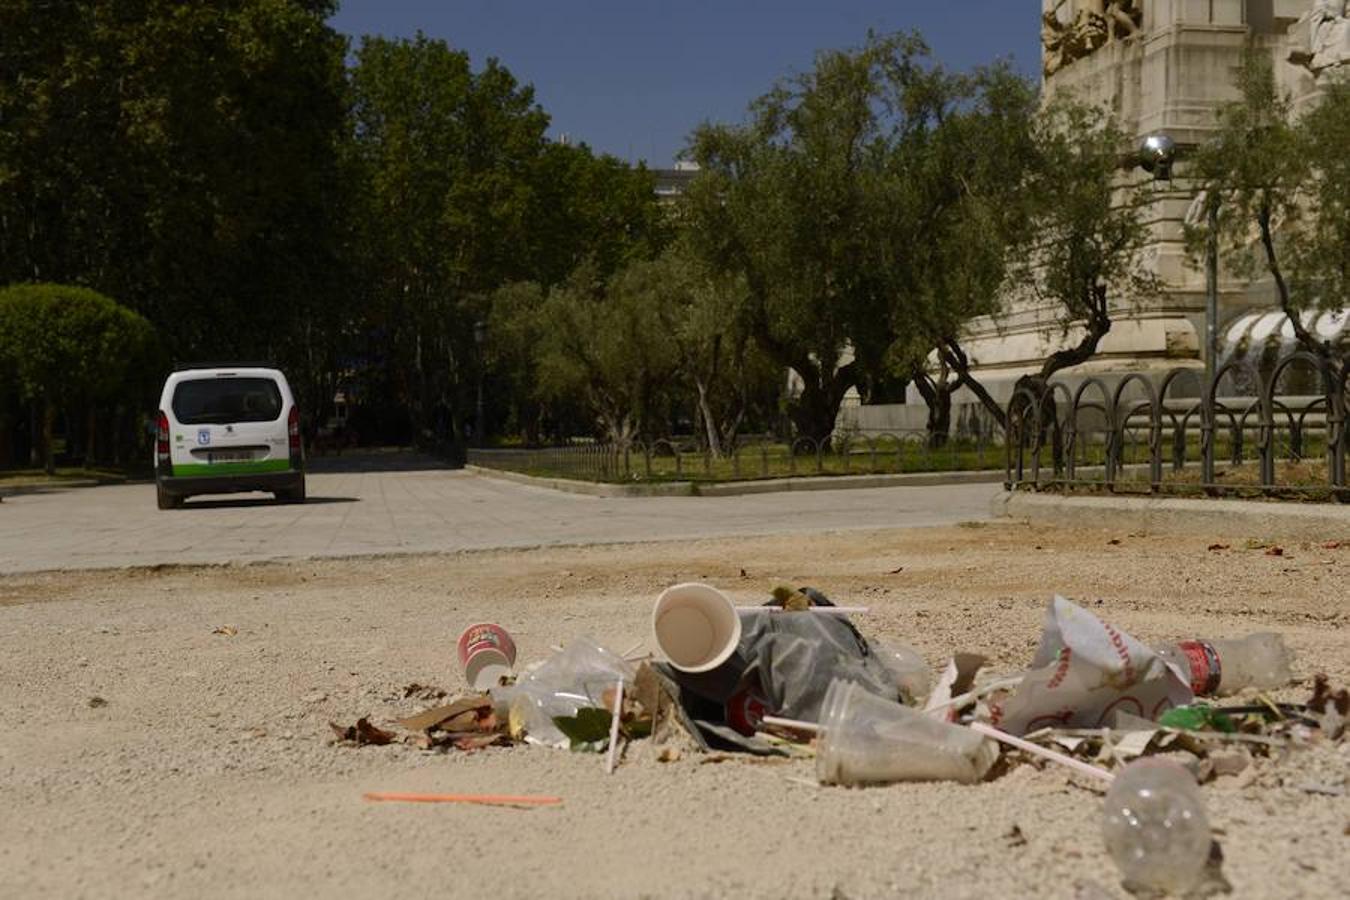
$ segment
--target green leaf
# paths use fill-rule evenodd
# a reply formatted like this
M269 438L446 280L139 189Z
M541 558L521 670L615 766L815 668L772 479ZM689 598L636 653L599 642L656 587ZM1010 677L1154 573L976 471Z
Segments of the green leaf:
M600 708L581 708L575 717L553 717L554 725L571 741L571 749L575 751L601 751L607 746L612 719L612 715L609 710Z

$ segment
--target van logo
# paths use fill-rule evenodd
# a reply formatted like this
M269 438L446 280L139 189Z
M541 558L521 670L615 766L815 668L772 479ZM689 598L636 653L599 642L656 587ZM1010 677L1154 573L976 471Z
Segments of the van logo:
M211 438L210 430L205 428L197 430L197 443L202 446L206 446L210 444Z
M227 424L225 427L226 432L229 434L233 434L234 430L233 426Z

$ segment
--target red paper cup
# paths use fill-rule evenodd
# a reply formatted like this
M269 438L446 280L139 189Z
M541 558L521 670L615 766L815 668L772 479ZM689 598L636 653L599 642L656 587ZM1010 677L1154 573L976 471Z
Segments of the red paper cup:
M466 680L474 690L486 690L497 685L501 677L511 672L516 656L516 648L513 640L503 627L492 623L480 623L468 627L461 634L457 643L457 655Z

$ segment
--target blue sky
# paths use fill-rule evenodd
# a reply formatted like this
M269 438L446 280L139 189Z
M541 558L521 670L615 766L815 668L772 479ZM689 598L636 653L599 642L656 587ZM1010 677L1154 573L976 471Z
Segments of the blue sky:
M768 89L779 76L809 68L816 50L859 45L870 27L881 31L919 28L944 63L957 69L1008 57L1025 73L1034 74L1039 58L1039 3L1031 0L686 0L680 3L651 0L345 0L332 25L355 38L366 33L408 37L420 30L469 52L476 66L495 55L522 81L534 84L538 101L553 118L552 135L564 134L626 160L646 159L654 166L668 165L693 127L702 121L741 121L748 102Z

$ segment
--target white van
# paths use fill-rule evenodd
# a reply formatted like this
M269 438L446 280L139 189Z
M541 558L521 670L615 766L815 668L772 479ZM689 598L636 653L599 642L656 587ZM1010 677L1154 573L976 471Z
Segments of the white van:
M284 374L277 369L257 366L214 366L179 370L168 376L160 399L154 463L159 509L177 508L191 495L259 491L271 492L280 502L301 503L305 498L304 459L300 433L299 412Z

